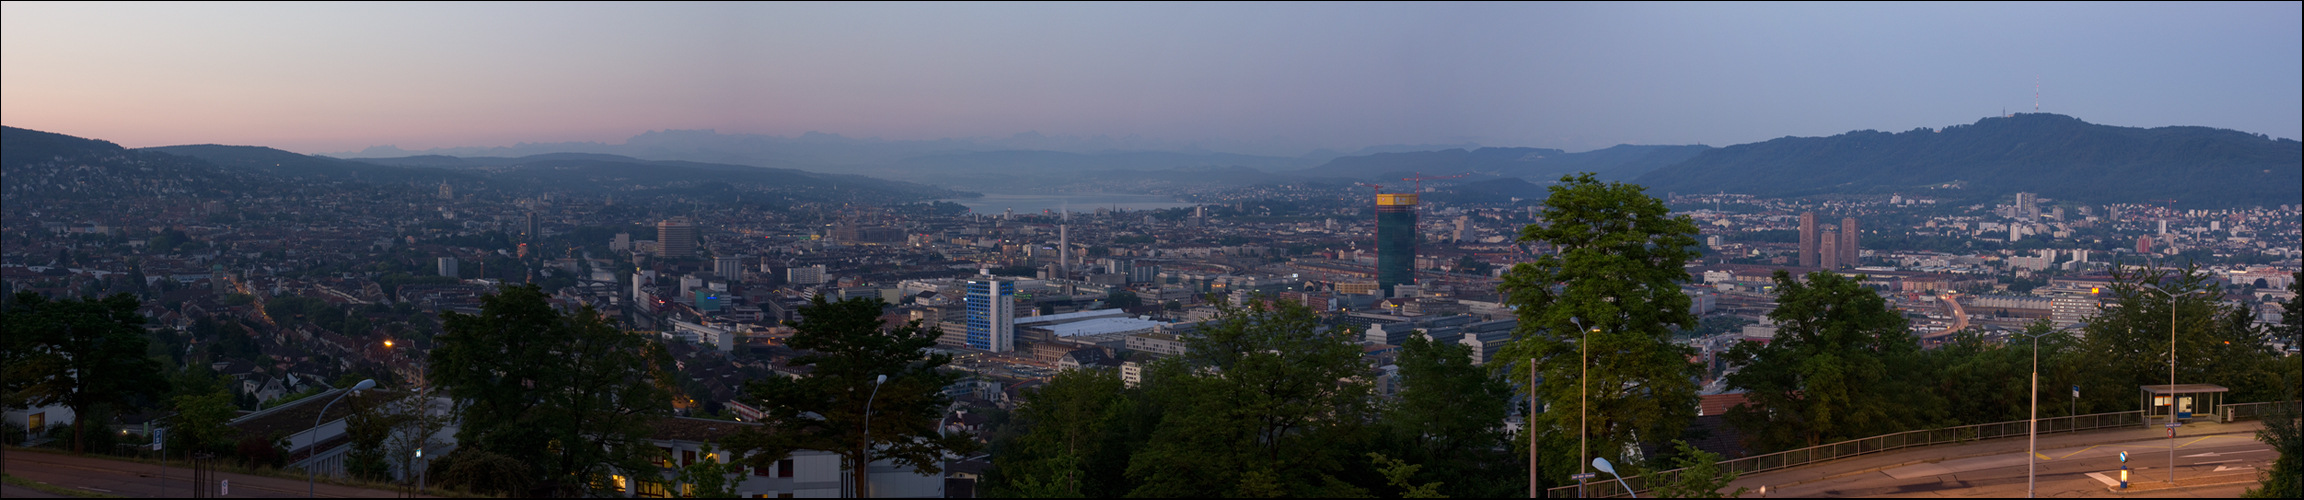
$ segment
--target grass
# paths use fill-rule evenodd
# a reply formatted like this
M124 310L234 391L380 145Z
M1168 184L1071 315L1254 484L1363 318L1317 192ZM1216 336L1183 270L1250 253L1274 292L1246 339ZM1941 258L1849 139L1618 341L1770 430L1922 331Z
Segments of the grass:
M49 493L75 497L96 498L125 498L118 495L113 495L90 491L57 486L4 474L0 474L0 481L7 484L21 486Z

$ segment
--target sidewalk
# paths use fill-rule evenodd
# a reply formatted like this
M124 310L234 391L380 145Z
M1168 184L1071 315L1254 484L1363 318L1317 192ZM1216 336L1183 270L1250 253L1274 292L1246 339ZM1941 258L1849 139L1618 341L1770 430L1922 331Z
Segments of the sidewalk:
M1731 483L1731 487L1749 487L1756 491L1764 485L1774 489L1912 465L1968 458L2012 454L2021 457L2027 448L2027 438L2017 437L1962 444L1938 445L1900 450L1781 470L1748 474ZM2167 438L2167 429L2159 427L2145 428L2139 427L2047 434L2038 436L2037 449L2042 450ZM2181 440L2214 435L2239 435L2251 437L2263 427L2259 421L2228 423L2190 422L2178 429L2177 438ZM2197 486L2185 480L2176 487ZM2133 481L2130 490L2138 490Z

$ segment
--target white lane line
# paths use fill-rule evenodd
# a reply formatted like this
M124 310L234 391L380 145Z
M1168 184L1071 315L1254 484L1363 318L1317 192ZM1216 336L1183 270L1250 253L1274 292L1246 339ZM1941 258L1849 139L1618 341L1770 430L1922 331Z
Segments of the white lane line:
M2115 480L2100 472L2090 472L2085 475L2100 482L2109 487L2116 487L2120 484Z
M2230 459L2232 460L2209 461L2197 462L2191 465L2197 465L2216 464L2223 463L2238 462L2243 461L2240 459Z

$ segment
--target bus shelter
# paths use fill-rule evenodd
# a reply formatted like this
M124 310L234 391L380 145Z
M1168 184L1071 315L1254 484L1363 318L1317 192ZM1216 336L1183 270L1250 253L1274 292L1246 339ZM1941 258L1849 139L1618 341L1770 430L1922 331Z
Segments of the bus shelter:
M2223 402L2224 393L2228 392L2228 388L2211 384L2178 384L2174 385L2148 385L2140 387L2145 410L2145 422L2148 428L2155 419L2167 419L2170 423L2186 421L2198 414L2213 415Z

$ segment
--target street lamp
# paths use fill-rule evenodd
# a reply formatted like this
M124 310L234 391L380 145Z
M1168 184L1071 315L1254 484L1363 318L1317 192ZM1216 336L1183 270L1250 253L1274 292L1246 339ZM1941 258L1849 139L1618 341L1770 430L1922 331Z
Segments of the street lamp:
M2161 292L2170 298L2170 322L2169 383L2168 388L2170 412L2169 433L2169 483L2173 487L2175 479L2175 441L2176 413L2178 406L2178 394L2175 390L2176 382L2176 343L2178 294L2150 284L2138 283L2139 286ZM2209 293L2209 290L2194 290L2180 294L2185 296Z
M859 497L870 498L868 479L869 475L869 424L871 416L871 405L876 396L877 391L887 378L885 374L877 376L872 393L868 397L864 413L863 444L861 451L862 458L857 466L860 473L864 480L857 485Z
M2066 327L2036 334L2023 334L2033 340L2031 383L2031 414L2028 433L2027 476L2028 481L2027 498L2036 498L2036 485L2035 466L2037 458L2036 446L2037 436L2038 378L2038 360L2039 338L2068 330L2073 327Z
M1593 467L1601 471L1609 473L1618 480L1619 484L1624 487L1626 494L1633 498L1637 498L1637 494L1624 482L1619 474L1615 471L1610 463L1605 458L1595 457L1591 462Z
M1582 335L1578 342L1580 349L1580 381L1579 428L1579 469L1578 477L1580 498L1585 496L1584 488L1586 472L1581 471L1583 463L1588 457L1588 394L1589 348L1590 334L1599 332L1597 327L1586 328L1579 319L1571 317L1570 321Z
M315 418L315 423L312 429L308 431L307 443L306 447L308 451L306 468L308 475L308 497L316 497L316 484L314 468L310 462L317 455L316 444L317 430L328 409L336 402L345 396L375 387L374 379L367 379L358 383L323 406L322 410Z

